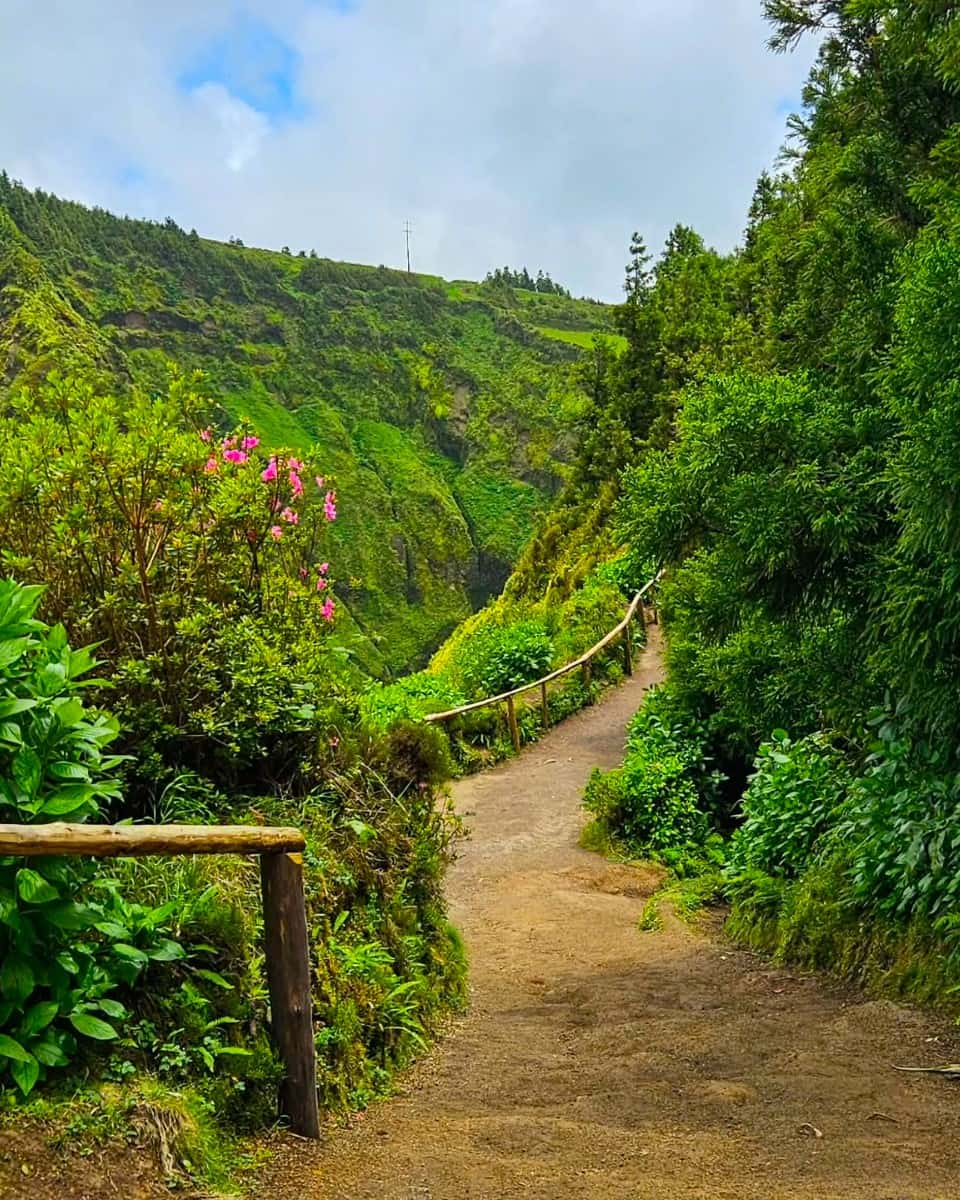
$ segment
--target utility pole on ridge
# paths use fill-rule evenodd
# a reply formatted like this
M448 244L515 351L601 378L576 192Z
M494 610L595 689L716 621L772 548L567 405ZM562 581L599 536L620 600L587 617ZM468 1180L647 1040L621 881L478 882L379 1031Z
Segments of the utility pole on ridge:
M412 230L411 223L407 220L404 224L404 231L406 243L406 265L408 274L411 273L410 244L410 237Z

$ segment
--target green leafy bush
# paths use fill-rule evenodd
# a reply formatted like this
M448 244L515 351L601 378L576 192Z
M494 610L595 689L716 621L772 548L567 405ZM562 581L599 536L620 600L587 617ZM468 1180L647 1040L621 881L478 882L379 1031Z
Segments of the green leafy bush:
M749 783L741 802L743 821L733 835L729 856L730 873L758 870L774 876L797 877L812 861L826 834L836 827L852 782L852 774L843 757L822 734L815 734L794 743L784 731L775 729L770 741L761 745Z
M910 917L939 918L960 909L960 782L955 749L949 744L921 739L893 714L876 718L877 736L865 771L852 786L847 810L838 829L855 903L898 922Z
M385 730L399 720L416 720L430 713L448 710L466 703L464 694L453 686L445 675L423 671L400 679L390 684L371 684L360 699L360 713L366 724L373 730Z
M717 772L708 771L701 731L673 722L672 699L666 690L653 692L631 722L623 766L608 773L595 771L586 789L584 804L594 815L605 832L636 854L651 854L679 861L676 855L703 845L709 833L708 806L722 779Z
M623 619L627 603L617 585L592 577L562 604L553 620L556 626L556 657L558 664L573 660L600 640ZM619 662L619 645L615 645L606 657L611 662ZM605 661L598 656L597 666L601 667Z
M112 700L125 728L125 746L137 755L126 789L134 816L147 811L153 794L184 768L203 774L225 789L257 788L262 777L301 787L300 770L311 737L323 723L321 711L345 670L342 660L324 651L336 606L324 545L338 515L335 491L304 460L289 452L269 451L246 424L221 437L208 426L210 404L195 390L197 378L174 375L166 395L104 395L87 382L53 376L40 388L15 394L0 421L0 557L10 572L44 581L43 616L62 621L76 638L95 640L112 672Z
M554 647L544 624L536 619L525 619L512 624L482 626L460 649L455 668L467 693L479 697L498 694L547 674L552 664Z
M106 1042L117 1038L116 1022L128 1017L128 1009L116 995L129 988L151 961L169 962L184 957L181 946L166 935L173 907L154 908L127 903L91 863L55 857L0 860L0 1084L7 1074L26 1095L50 1069L69 1066L87 1040ZM100 803L117 798L119 757L106 752L119 731L115 720L88 708L81 699L86 677L95 664L90 650L71 650L63 626L48 627L34 617L43 589L0 580L0 821L35 825L55 820L82 821L97 813Z

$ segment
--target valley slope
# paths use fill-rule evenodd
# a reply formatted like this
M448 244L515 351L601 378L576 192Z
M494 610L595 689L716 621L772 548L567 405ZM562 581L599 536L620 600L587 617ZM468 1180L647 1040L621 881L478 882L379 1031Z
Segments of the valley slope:
M541 512L562 485L573 451L571 428L581 407L576 364L593 333L610 330L610 308L590 301L331 261L306 252L270 251L211 241L176 226L122 218L19 186L4 174L0 176L0 395L39 384L51 370L92 375L104 389L165 391L171 366L203 372L202 388L218 406L223 428L247 417L268 445L312 452L338 490L341 516L330 532L345 634L365 671L382 675L421 661L443 636L502 585Z

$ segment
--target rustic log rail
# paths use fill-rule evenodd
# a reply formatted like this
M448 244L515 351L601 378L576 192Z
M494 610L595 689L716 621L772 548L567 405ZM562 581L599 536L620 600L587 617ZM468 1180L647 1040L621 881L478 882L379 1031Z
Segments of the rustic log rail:
M643 620L643 604L652 598L652 593L662 577L661 570L634 595L628 606L624 618L599 641L580 656L541 678L503 693L466 704L450 710L426 715L424 722L441 723L483 708L506 704L509 729L514 749L519 752L521 745L515 702L521 696L536 689L540 690L541 717L544 729L549 723L547 688L550 683L578 669L582 670L585 685L589 686L591 678L591 665L594 658L614 642L618 637L622 639L623 663L626 675L633 674L633 653L631 625L639 609ZM651 623L657 623L658 617L655 604L652 604Z
M250 826L128 825L93 825L56 822L37 825L0 824L0 856L82 856L97 857L211 854L259 855L263 902L265 955L271 1008L271 1028L285 1068L279 1099L281 1112L287 1117L292 1131L313 1140L320 1134L308 937L303 882L303 855L305 840L299 829Z

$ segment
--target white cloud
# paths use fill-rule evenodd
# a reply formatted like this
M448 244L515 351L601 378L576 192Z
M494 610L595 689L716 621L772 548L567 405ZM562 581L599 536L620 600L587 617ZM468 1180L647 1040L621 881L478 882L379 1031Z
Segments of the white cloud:
M775 155L784 128L779 103L798 94L814 48L783 58L766 50L760 0L417 0L365 0L349 15L309 0L252 0L243 7L299 51L297 88L307 114L295 121L274 122L216 81L184 94L176 79L195 50L224 32L236 15L232 0L170 0L161 7L101 0L4 0L0 12L0 164L27 182L108 207L174 219L216 237L239 236L249 244L302 247L355 261L401 263L404 219L414 222L414 266L454 277L475 277L502 262L544 269L579 292L616 298L630 233L639 228L655 246L678 219L697 227L709 241L727 249L739 238L754 180ZM143 173L131 187L129 167Z
M265 116L243 101L233 96L221 83L205 83L193 90L191 95L200 116L212 119L222 136L221 154L223 162L231 172L238 172L256 157L269 131L269 121Z

